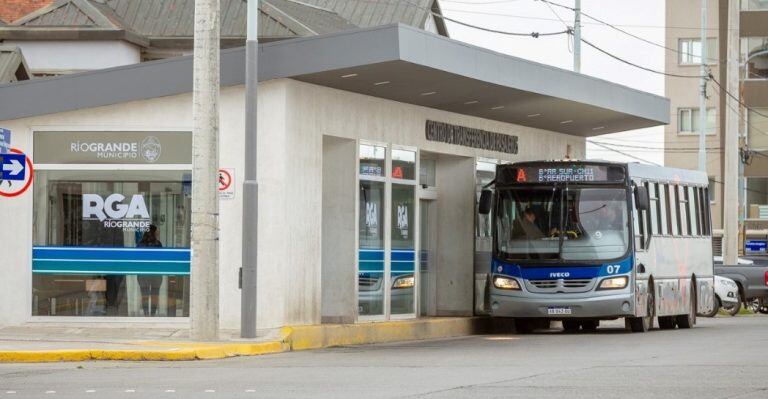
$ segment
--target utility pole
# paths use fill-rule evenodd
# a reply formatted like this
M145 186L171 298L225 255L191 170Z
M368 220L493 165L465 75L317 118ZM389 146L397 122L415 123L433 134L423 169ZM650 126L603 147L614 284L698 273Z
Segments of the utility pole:
M574 29L574 53L573 68L574 72L580 73L581 69L581 0L575 0L575 5L574 10L575 14Z
M700 171L707 173L706 139L707 121L707 99L706 94L708 77L708 73L706 64L708 56L707 51L707 0L701 0L701 30L700 37L701 47L700 72L701 76L700 85L699 112L700 110L699 121L699 138L698 161L698 166ZM692 47L689 51L693 53Z
M191 228L191 257L190 301L191 339L209 341L218 339L219 321L218 218L217 170L218 166L219 106L220 75L219 70L220 47L219 40L219 0L195 0L194 16L193 95L193 170Z
M257 258L258 206L257 161L257 97L258 75L258 0L248 0L247 5L246 75L245 90L245 166L244 199L242 219L243 229L242 254L241 325L241 338L256 338L257 294Z
M740 159L739 148L739 114L740 104L730 96L726 96L726 120L723 134L725 134L724 165L723 217L724 232L723 265L736 265L738 258L739 228L739 190L738 175ZM728 0L728 10L726 72L727 79L726 90L734 96L740 96L739 81L740 6L738 0Z

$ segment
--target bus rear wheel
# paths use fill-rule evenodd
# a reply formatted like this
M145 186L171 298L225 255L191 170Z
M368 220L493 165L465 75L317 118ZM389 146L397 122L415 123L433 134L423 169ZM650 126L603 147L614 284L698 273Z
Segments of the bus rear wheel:
M696 300L696 292L694 286L694 282L692 282L690 290L691 295L689 305L688 313L684 315L680 315L676 316L676 322L678 327L682 329L686 329L691 328L695 325L696 321L696 311L697 307Z

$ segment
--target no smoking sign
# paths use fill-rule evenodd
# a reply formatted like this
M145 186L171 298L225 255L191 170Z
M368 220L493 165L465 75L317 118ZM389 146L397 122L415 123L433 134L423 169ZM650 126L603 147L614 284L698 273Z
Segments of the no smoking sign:
M235 169L231 168L222 168L218 170L218 187L219 199L224 199L226 200L235 198Z

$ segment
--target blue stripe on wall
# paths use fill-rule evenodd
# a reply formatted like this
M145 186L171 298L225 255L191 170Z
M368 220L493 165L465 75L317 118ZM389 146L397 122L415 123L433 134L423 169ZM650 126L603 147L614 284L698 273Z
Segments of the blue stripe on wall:
M114 248L92 247L33 247L32 273L47 274L161 274L188 275L190 271L190 250L183 248Z

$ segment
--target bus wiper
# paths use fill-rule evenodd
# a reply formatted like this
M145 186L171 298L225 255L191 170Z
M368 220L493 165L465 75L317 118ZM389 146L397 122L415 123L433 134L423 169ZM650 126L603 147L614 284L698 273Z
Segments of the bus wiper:
M581 215L590 213L598 211L608 206L606 205L608 204L602 204L602 205L598 207L595 209L578 213Z

